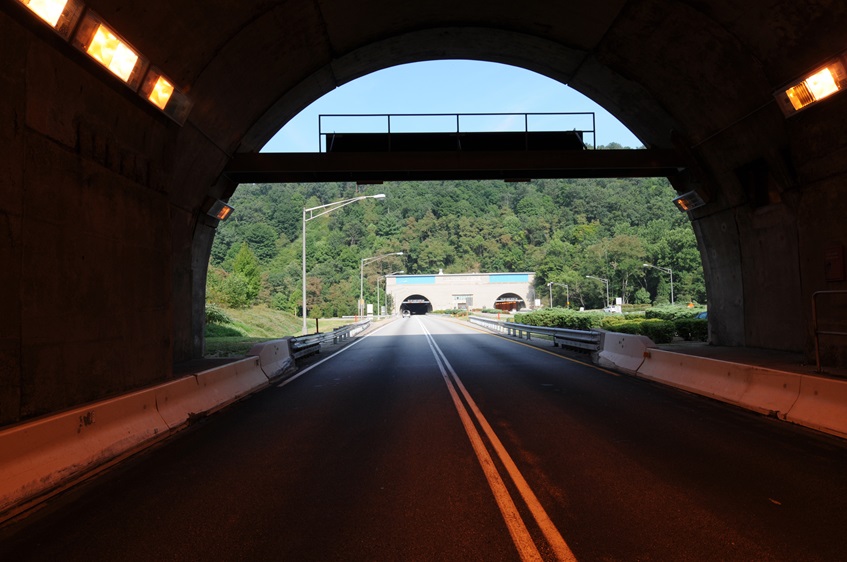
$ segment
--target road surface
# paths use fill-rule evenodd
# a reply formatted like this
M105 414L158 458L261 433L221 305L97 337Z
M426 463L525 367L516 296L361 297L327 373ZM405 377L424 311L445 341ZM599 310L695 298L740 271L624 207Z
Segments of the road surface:
M0 531L0 560L290 560L302 561L487 560L847 560L847 449L844 442L682 392L596 368L445 319L417 316L396 320L301 371L297 377L232 406L63 497L28 520Z

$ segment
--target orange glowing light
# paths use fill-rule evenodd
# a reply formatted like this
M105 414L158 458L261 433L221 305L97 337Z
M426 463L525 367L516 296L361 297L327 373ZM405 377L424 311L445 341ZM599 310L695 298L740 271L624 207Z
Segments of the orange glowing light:
M148 97L148 100L160 109L164 110L174 91L174 86L167 80L163 77L159 76Z
M218 212L214 217L220 220L224 220L228 218L234 209L230 206L224 205Z
M785 93L795 110L799 110L813 103L821 100L837 92L841 89L836 77L840 69L828 66L805 79L804 81L786 90Z
M128 83L138 60L138 55L133 51L110 30L101 23L97 28L86 51L91 56L124 81Z
M29 9L52 27L56 28L69 0L21 0Z

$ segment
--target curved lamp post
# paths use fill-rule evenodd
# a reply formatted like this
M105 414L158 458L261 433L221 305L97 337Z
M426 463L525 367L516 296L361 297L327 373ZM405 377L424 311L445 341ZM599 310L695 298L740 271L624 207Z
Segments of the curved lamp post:
M647 263L643 263L643 267L648 268L654 268L670 274L670 285L671 303L673 306L674 302L673 277L672 268L666 268Z
M377 317L381 316L380 315L380 299L379 295L380 283L380 279L386 278L389 276L401 274L406 272L403 270L400 271L392 272L392 273L380 276L378 276L377 283ZM386 287L386 309L387 307L387 285Z
M556 285L560 286L564 286L566 290L566 307L569 308L569 287L567 284L555 282L548 282L547 285L550 291L550 303L551 309L553 306L553 299L552 286Z
M608 309L610 305L609 304L609 281L608 279L602 278L596 276L586 275L586 278L589 278L598 280L604 282L606 286L606 308Z
M404 252L395 252L381 255L367 258L362 258L360 268L360 297L358 307L359 317L364 316L363 282L363 273L364 265L383 259L383 258L395 255L402 256Z
M305 336L308 332L307 320L306 275L306 224L307 222L336 210L347 205L366 199L384 199L386 194L377 194L373 195L361 196L311 208L304 208L302 218L302 303L303 325L302 331Z

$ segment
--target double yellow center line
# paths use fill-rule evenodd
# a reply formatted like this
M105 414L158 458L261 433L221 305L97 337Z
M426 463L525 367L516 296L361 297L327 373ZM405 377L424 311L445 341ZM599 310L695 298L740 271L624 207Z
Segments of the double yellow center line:
M444 354L422 322L418 321L425 335L461 420L518 552L523 561L542 561L543 559L532 537L471 416L476 420L514 485L543 535L556 561L577 561L572 552L551 520L488 422L479 409Z

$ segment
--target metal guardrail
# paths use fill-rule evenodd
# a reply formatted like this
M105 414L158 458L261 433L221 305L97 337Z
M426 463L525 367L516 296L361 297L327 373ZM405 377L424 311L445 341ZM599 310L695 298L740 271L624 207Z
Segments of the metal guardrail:
M596 331L587 331L558 328L541 327L507 322L479 316L470 316L468 321L491 330L520 338L531 339L532 334L545 335L552 339L554 347L560 347L588 351L599 351L601 344L601 333Z
M370 326L371 321L369 319L364 321L358 322L337 328L331 332L319 333L305 336L293 337L290 340L291 355L296 359L320 352L320 346L325 343L331 342L336 344L357 334L366 329Z
M836 294L847 295L847 290L829 290L825 291L818 291L813 293L812 304L812 319L813 323L816 365L816 372L821 373L822 369L820 354L819 335L840 336L847 336L847 332L843 332L828 330L819 330L818 323L818 315L817 298L822 295L834 295Z
M394 114L322 114L318 116L319 152L330 152L329 148L326 144L328 138L336 134L343 134L373 132L391 135L419 132L431 132L453 134L485 132L511 132L527 134L533 133L558 132L578 133L580 137L591 136L591 146L596 149L596 118L594 112L538 112L536 113L436 113L428 114L416 113ZM364 121L366 125L358 130L338 131L336 126L330 131L325 131L324 120L340 120L338 119ZM570 126L561 125L552 128L550 121L568 120ZM417 124L417 128L409 126L409 120ZM398 127L398 121L407 123ZM510 125L504 131L503 124ZM439 125L433 125L437 120ZM486 121L491 121L482 126ZM531 118L535 123L531 124Z

